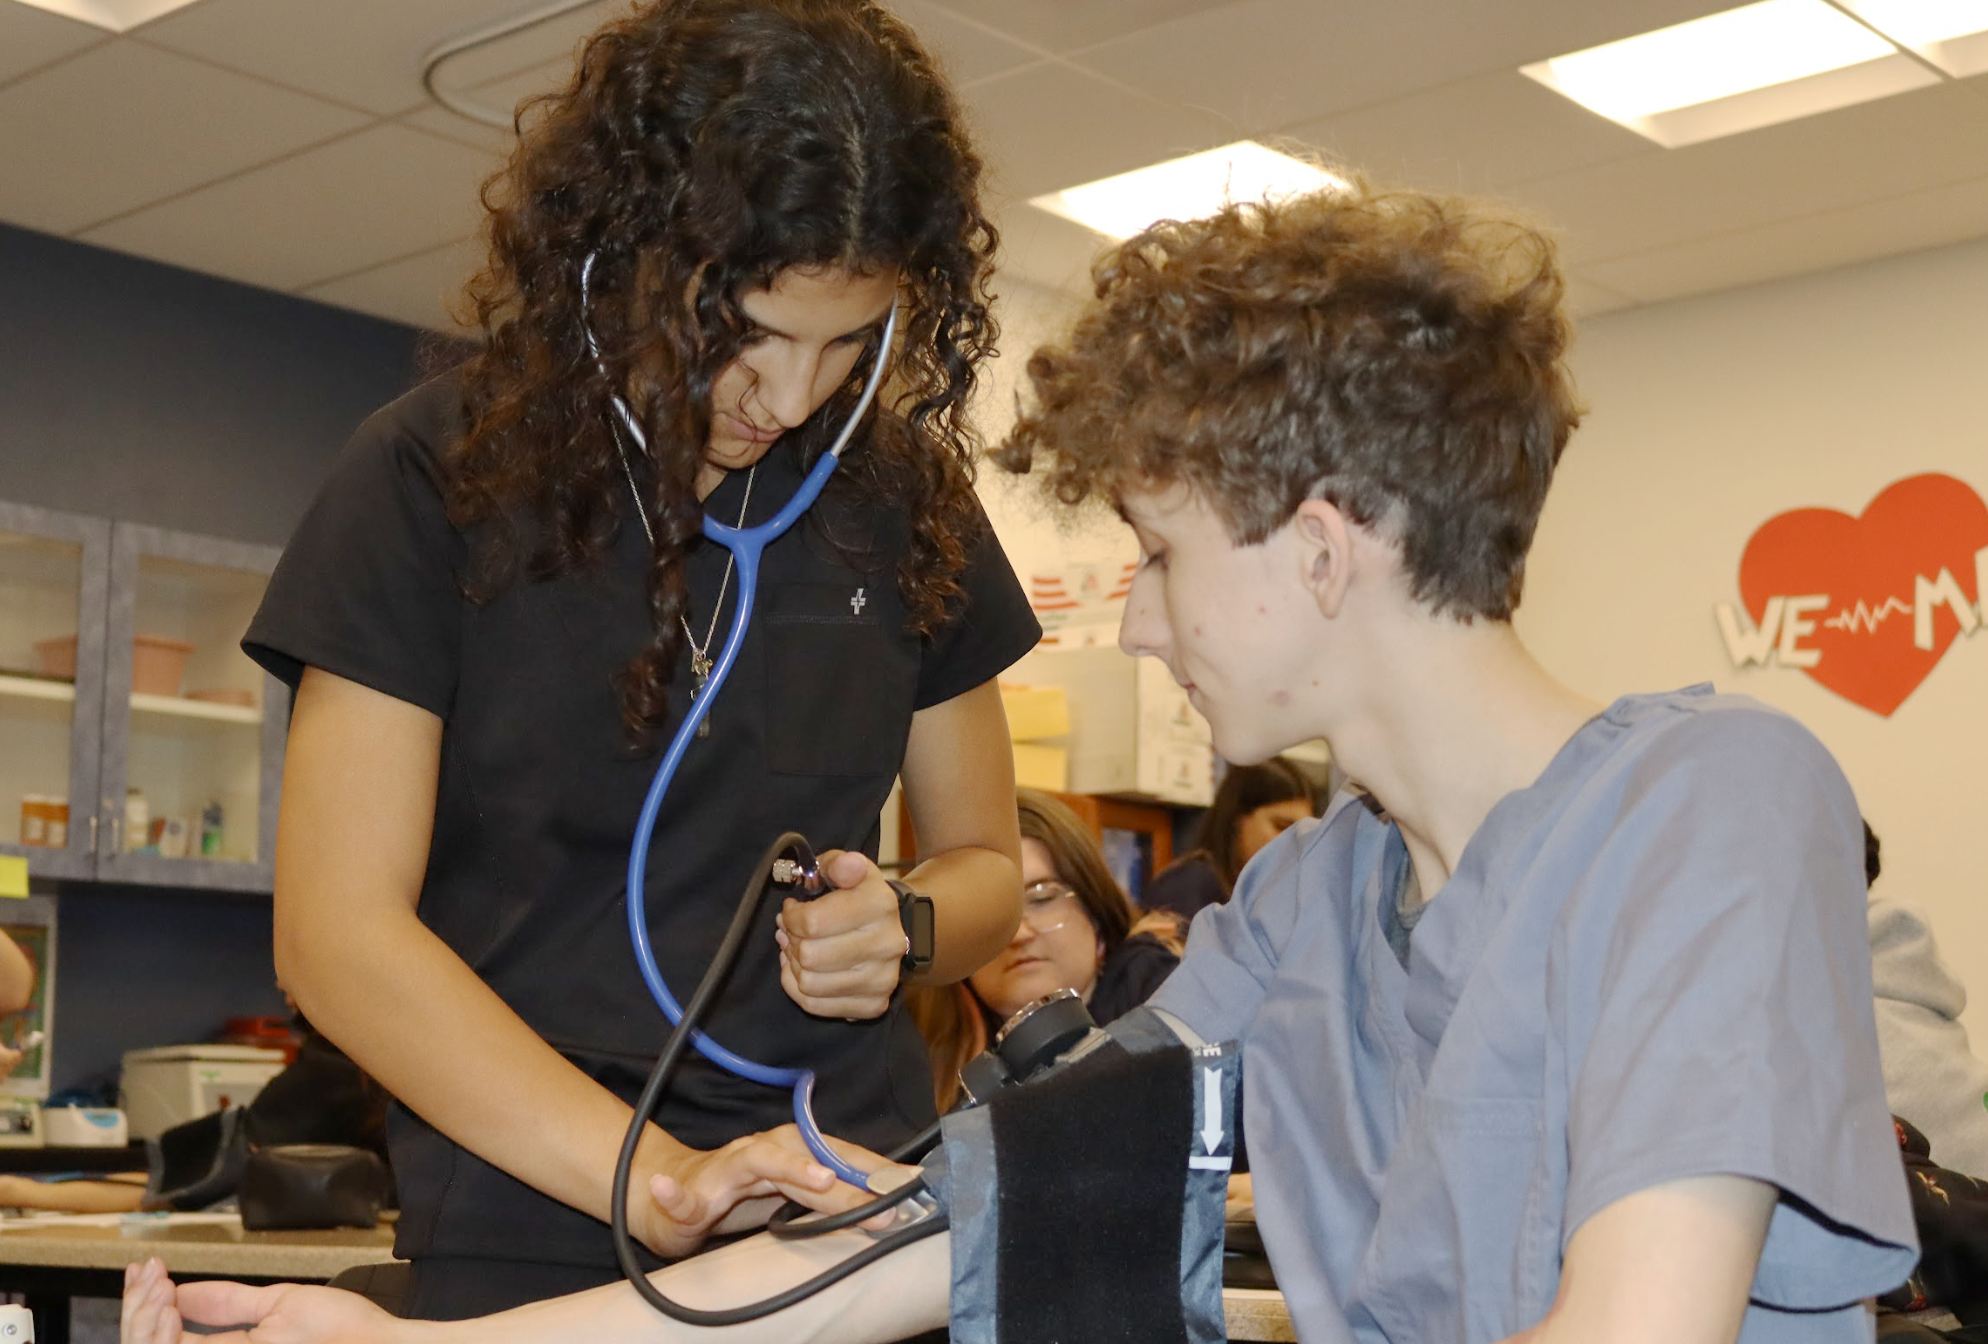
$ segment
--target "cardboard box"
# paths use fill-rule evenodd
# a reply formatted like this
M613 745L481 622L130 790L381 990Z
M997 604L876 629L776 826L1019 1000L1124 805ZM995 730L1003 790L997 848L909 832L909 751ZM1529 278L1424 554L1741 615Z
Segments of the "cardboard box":
M1046 744L1017 742L1012 747L1017 785L1057 793L1069 792L1069 758L1066 748Z
M1162 664L1152 659L1135 659L1113 646L1071 649L1040 649L1024 657L1011 671L1018 682L1061 687L1068 697L1069 732L1042 744L1062 746L1068 751L1068 792L1128 796L1186 806L1207 806L1213 795L1213 751L1208 726Z
M1064 737L1070 730L1070 710L1067 692L1060 686L1013 685L1004 683L999 686L1011 741L1016 742L1035 742L1043 739Z

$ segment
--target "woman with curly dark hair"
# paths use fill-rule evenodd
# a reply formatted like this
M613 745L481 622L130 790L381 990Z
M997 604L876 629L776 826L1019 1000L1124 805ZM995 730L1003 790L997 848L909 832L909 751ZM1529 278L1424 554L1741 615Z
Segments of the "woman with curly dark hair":
M919 1034L891 1004L901 978L957 980L1004 947L1019 914L1018 844L1006 732L994 679L1040 632L974 498L967 400L994 337L985 294L994 234L977 201L980 166L935 66L899 20L861 0L670 0L641 7L588 40L570 86L526 108L517 152L487 187L489 262L469 291L484 342L463 366L383 410L360 430L291 543L245 645L295 690L275 889L277 969L305 1012L396 1096L389 1136L404 1209L396 1251L413 1262L412 1315L462 1317L612 1279L610 1179L634 1098L666 1030L626 945L626 847L658 754L702 687L740 597L733 557L701 537L702 518L757 524L780 508L850 414L876 360L890 375L819 503L765 553L755 617L730 680L688 750L661 815L647 873L649 933L666 981L688 993L766 842L789 828L814 840L837 891L766 915L707 1025L727 1047L775 1066L815 1068L823 1129L873 1149L892 1146L933 1118ZM782 1126L789 1098L691 1061L639 1151L628 1216L636 1237L665 1259L754 1219L776 1193L834 1209L853 1200ZM932 964L913 967L898 897L874 866L880 808L900 772L928 859L908 879L936 903Z

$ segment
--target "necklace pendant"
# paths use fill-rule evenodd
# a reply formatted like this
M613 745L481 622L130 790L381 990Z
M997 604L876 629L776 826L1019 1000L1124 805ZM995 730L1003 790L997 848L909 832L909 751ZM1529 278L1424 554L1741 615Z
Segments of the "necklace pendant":
M710 666L709 662L699 657L693 657L693 670L697 679L691 690L691 700L693 711L706 688ZM695 736L699 739L709 738L710 733L710 722L708 715L699 723ZM704 665L698 668L700 662Z
M701 690L710 675L713 666L709 658L703 652L692 648L691 669L697 680L697 689Z

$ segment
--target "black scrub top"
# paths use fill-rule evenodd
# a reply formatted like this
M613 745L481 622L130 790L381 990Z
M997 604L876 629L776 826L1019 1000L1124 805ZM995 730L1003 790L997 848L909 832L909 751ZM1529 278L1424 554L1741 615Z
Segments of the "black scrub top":
M633 751L622 726L615 674L648 642L647 539L626 513L601 573L520 580L480 605L463 596L471 546L445 516L438 461L463 425L458 384L450 377L426 384L367 420L344 451L281 559L243 647L293 687L309 664L434 712L444 723L433 839L418 915L543 1038L593 1078L632 1103L669 1028L641 981L629 945L624 894L628 843L668 731L650 752ZM702 739L692 742L662 808L645 876L647 921L659 965L680 1002L694 990L764 847L783 830L800 831L817 847L877 851L880 812L902 761L912 714L985 683L1035 644L1041 629L983 516L960 581L966 596L935 635L908 633L895 573L908 530L900 513L837 496L832 485L808 518L766 549L751 629ZM721 1043L760 1063L817 1070L816 1113L827 1133L886 1150L933 1119L929 1067L920 1035L902 1011L859 1024L808 1016L780 989L772 897L705 1029ZM613 1266L608 1228L489 1166L396 1104L388 1134L403 1207L395 1253ZM704 1149L790 1120L788 1092L737 1079L690 1054L656 1118L678 1140ZM691 625L701 642L718 598L727 552L700 539L687 559ZM802 479L794 453L777 443L758 468L747 521L771 517ZM715 518L737 520L747 478L734 471L705 503ZM688 650L670 686L671 730L688 705ZM722 647L739 595L734 574L712 656ZM407 1026L447 1035L445 1021Z

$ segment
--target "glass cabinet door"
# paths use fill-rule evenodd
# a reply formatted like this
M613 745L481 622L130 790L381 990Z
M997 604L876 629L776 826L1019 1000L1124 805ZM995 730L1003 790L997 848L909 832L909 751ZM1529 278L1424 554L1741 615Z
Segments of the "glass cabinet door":
M0 852L26 856L33 876L86 877L92 873L101 721L101 666L111 525L100 520L0 502Z
M126 523L113 526L105 672L104 744L97 874L100 879L269 891L281 749L287 720L288 691L243 654L239 646L279 552L270 548L196 537Z

